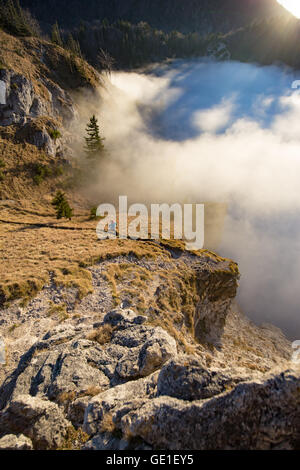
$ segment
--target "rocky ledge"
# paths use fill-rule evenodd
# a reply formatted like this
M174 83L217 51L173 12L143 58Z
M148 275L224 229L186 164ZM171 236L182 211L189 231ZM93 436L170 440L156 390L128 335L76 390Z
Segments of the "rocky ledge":
M169 258L157 260L136 259L130 255L126 258L128 265L157 274L148 278L144 294L149 294L148 307L141 312L136 309L133 300L121 298L119 307L112 308L112 296L103 273L125 262L123 258L105 261L90 269L93 277L94 293L72 305L72 296L76 292L49 285L20 313L20 308L15 305L1 311L2 326L17 313L22 316L30 334L22 343L22 334L8 345L16 350L0 391L0 449L92 449L97 450L156 449L298 449L300 441L300 370L290 362L291 347L289 342L277 328L266 325L258 327L246 319L236 306L235 298L239 274L235 263L205 252L198 256L172 250ZM168 313L159 307L162 303L163 281L157 286L159 270L172 267L181 273L186 269L184 278L188 286L196 279L196 298L192 318L182 314L180 319L171 310L168 317L178 325L185 322L186 342L179 341L177 328L166 328ZM74 314L54 323L44 312L45 299L56 300L69 294L68 312ZM153 321L154 299L157 304L156 317ZM185 287L178 281L177 288L185 293Z

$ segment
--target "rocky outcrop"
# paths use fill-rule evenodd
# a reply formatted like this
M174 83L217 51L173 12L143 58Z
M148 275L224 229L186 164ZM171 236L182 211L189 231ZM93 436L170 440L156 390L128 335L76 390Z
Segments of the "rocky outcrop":
M229 365L222 369L208 368L201 356L178 354L175 340L161 328L146 325L146 318L128 309L117 309L108 313L100 323L79 326L61 325L46 335L25 354L16 370L0 389L4 408L0 416L0 427L2 435L21 434L32 440L35 449L56 448L61 446L70 425L82 427L90 438L83 448L99 450L154 449L189 450L204 449L255 449L296 448L300 438L300 394L300 372L288 371L277 375L245 374Z
M82 411L82 397L94 395L111 387L124 382L149 375L160 368L165 362L176 354L176 341L162 329L139 324L146 318L134 314L131 310L126 310L121 313L117 310L109 313L105 318L103 323L95 323L92 328L83 326L76 328L60 326L47 334L42 341L35 344L22 358L17 369L7 380L2 387L1 400L1 408L5 407L12 401L25 394L48 399L66 407L71 420L77 425ZM101 337L103 330L111 322L115 325L107 342L103 344Z
M62 157L65 149L64 140L58 130L59 126L57 122L48 118L38 118L36 119L28 118L26 123L18 129L15 135L17 141L27 142L37 147L38 149L43 150L49 155L53 157Z
M43 400L39 398L28 395L19 395L17 399L12 400L9 406L0 417L0 425L1 433L23 434L27 437L31 439L35 449L55 449L62 444L68 428L70 424L64 417L62 412L57 405L47 400Z
M168 362L161 370L158 377L157 388L157 396L168 396L189 401L207 399L222 393L242 379L233 377L213 370L209 371L196 357L182 355Z
M62 118L65 123L71 121L76 115L75 109L72 101L68 94L53 82L47 79L41 79L40 83L44 93L38 93L36 88L32 82L24 76L11 70L0 70L0 80L5 84L6 98L6 103L0 105L0 126L7 126L13 124L25 124L29 118L35 118L45 116L56 118Z
M117 422L120 417L119 409L123 409L123 415L130 410L137 409L148 400L156 396L157 380L158 374L154 373L149 377L125 383L103 393L93 398L86 407L84 419L84 429L87 434L94 436L109 431L111 432L118 428Z
M41 79L36 85L24 76L9 70L1 70L0 75L1 86L4 90L3 94L5 99L0 104L0 126L4 126L17 125L16 137L17 141L25 141L43 150L48 154L52 156L61 156L67 142L65 138L66 132L62 130L64 126L68 126L76 119L77 115L74 105L69 95L55 83L50 80L45 78ZM43 94L38 87L39 85L43 91Z
M185 370L182 357L178 378L174 379L174 364L172 360L159 375L157 390L154 384L158 378L154 376L132 383L119 386L94 398L86 408L84 427L85 431L94 437L88 444L89 448L99 448L107 438L107 429L108 415L110 420L110 432L114 435L121 434L132 442L141 439L153 448L177 450L258 449L295 449L299 444L300 431L299 394L300 375L295 372L286 372L275 377L230 386L220 372L211 374L203 369L202 375L203 379L193 380L189 375L194 364L193 360L185 357ZM120 445L120 442L110 441L107 446ZM165 372L171 368L171 378L166 378ZM182 393L179 384L183 385ZM197 387L190 386L197 383ZM164 385L162 389L162 378Z
M300 376L288 372L261 382L255 382L238 385L234 390L216 397L210 400L197 401L190 403L166 396L147 401L136 409L126 413L124 408L119 408L120 426L124 434L134 437L139 436L154 447L178 450L183 449L199 450L204 449L263 449L268 450L278 448L294 449L299 445L300 431L300 398L299 394Z
M259 328L244 317L234 302L239 276L237 264L206 251L196 254L183 252L168 245L169 256L158 260L118 257L114 262L124 266L126 260L135 271L141 267L144 276L149 272L143 293L148 305L139 314L134 304L134 298L121 298L120 307L112 309L112 294L102 274L115 267L109 259L91 268L95 292L76 303L76 290L49 285L25 308L10 307L1 314L0 321L8 327L17 320L26 324L26 340L22 337L16 340L17 347L31 345L5 379L0 389L0 438L15 441L20 434L31 440L34 449L50 449L63 447L72 426L87 433L87 442L81 444L82 448L91 450L184 449L293 449L299 447L299 404L300 370L291 369L291 345L277 328L265 325ZM193 292L193 316L181 312L159 310L164 300L177 294L174 288L157 277L160 269L171 274L176 266L176 283L181 278L181 284L176 284L186 302L187 297L184 281ZM50 322L48 313L49 301L58 303L68 298L69 318L60 323ZM13 343L6 342L10 358ZM124 278L122 286L127 285Z
M223 333L227 315L230 309L233 300L236 296L238 287L239 273L237 265L232 262L210 259L207 265L203 265L203 261L198 264L196 263L194 268L197 275L197 281L200 299L196 306L193 322L194 335L198 340L216 344L219 343Z
M9 434L0 439L0 450L33 450L33 446L31 440L23 435L15 435Z

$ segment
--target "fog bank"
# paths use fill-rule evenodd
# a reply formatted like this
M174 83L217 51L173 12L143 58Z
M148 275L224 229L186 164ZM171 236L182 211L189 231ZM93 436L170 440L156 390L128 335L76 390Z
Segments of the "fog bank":
M102 91L102 105L94 103L110 155L110 163L99 177L102 194L113 195L126 194L134 202L197 202L210 201L228 204L228 212L219 253L234 258L239 264L242 275L239 302L245 313L258 323L270 322L284 329L292 339L300 339L300 290L298 286L300 275L300 94L291 88L292 81L300 77L280 67L261 67L233 62L217 63L205 60L187 62L181 61L153 68L146 73L115 73Z

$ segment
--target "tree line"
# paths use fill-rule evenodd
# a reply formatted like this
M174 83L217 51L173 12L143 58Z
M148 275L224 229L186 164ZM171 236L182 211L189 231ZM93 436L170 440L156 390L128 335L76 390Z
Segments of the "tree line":
M165 32L152 28L146 21L135 24L122 20L111 23L106 19L92 23L83 22L77 27L71 30L64 30L56 21L53 25L49 37L45 36L45 39L49 39L55 44L88 61L100 70L111 70L113 64L116 68L135 67L151 62L171 58L198 56L205 53L206 40L198 33L183 34L177 31ZM19 0L0 0L0 28L11 34L18 36L42 36L41 29L38 22L29 11L21 7Z
M11 34L19 36L38 36L42 33L38 22L31 14L29 10L23 9L20 5L19 0L0 0L0 28L1 28Z
M92 65L101 70L104 67L113 63L117 68L138 67L156 61L163 60L169 58L180 58L198 56L204 55L206 51L207 38L198 33L192 33L184 34L177 31L165 32L152 28L147 22L140 22L137 24L133 24L127 21L119 20L111 24L105 19L101 21L97 21L92 24L82 22L80 26L65 35L62 31L60 35L66 37L63 41L66 45L72 37L73 44L77 44L81 53Z

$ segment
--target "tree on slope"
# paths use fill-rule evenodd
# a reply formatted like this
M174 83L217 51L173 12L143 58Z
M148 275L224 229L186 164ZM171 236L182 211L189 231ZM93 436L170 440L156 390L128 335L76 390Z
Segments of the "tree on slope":
M70 220L72 220L71 219L73 215L73 210L70 206L66 198L64 193L61 191L57 191L57 192L51 204L55 207L57 219L66 218Z
M85 151L88 158L94 160L102 156L104 151L104 147L103 143L104 139L100 135L100 131L97 118L93 115L90 120L86 128L87 136L85 139Z

